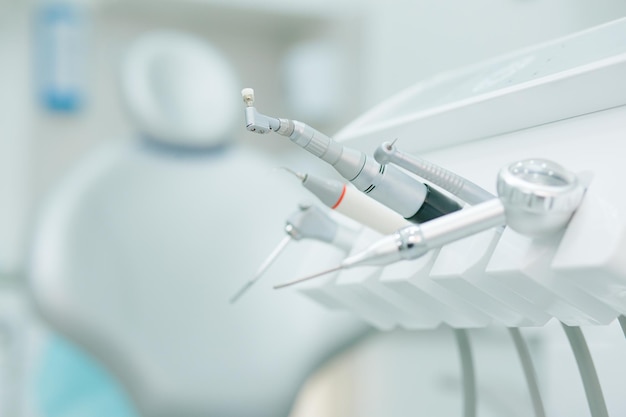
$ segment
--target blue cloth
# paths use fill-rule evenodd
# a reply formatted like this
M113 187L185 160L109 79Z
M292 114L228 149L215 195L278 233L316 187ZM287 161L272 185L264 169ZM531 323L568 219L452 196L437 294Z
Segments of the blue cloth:
M57 336L52 336L50 340L45 347L38 370L35 376L35 394L38 411L42 417L139 417L118 381L109 373L94 359L90 357L76 346Z

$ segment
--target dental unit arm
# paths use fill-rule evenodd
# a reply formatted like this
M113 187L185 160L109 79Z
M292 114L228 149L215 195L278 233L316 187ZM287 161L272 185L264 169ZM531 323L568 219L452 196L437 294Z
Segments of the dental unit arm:
M338 173L351 182L356 188L397 212L410 221L421 223L461 209L460 205L437 190L417 180L393 165L384 166L362 152L345 146L300 121L269 117L258 112L254 105L254 91L250 88L244 88L241 93L246 107L245 113L246 127L249 131L264 134L271 131L287 137L293 142L334 167Z

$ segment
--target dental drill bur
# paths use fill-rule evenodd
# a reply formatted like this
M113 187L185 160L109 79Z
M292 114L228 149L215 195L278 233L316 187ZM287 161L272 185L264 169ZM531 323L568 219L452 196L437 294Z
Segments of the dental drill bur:
M291 240L313 239L332 244L347 252L351 247L356 235L357 231L340 224L333 219L318 207L307 204L301 204L298 210L290 215L285 224L285 231L287 234L279 243L265 260L259 268L252 279L245 283L230 299L230 304L233 304L254 285L274 262L286 247Z
M241 91L245 107L246 127L249 131L264 134L272 131L288 138L296 144L334 167L338 173L348 180L360 191L395 211L411 222L421 223L458 210L462 207L455 201L437 190L423 183L394 165L382 165L361 151L347 147L300 121L270 117L260 113L254 106L254 89L246 88Z

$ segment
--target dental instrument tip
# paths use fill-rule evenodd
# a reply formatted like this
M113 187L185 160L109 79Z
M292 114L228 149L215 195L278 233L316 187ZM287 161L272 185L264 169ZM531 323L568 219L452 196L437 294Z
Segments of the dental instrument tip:
M280 169L284 170L292 174L302 181L306 180L307 176L307 174L294 171L289 168L285 167L280 167Z
M258 281L265 272L273 263L278 257L285 248L290 241L291 241L292 237L288 235L284 237L265 260L256 272L255 276L241 287L230 300L230 304L234 304L254 283Z
M229 301L231 305L233 304L254 284L255 280L250 280L252 281L249 281L245 284L233 295Z
M279 284L273 287L275 289L280 289L300 283L305 281L325 275L342 269L345 267L341 265L336 267L335 267L309 276L291 281L285 283Z
M386 143L386 149L390 151L391 151L398 140L397 136L393 141L389 142Z
M249 107L253 106L254 102L254 90L251 88L243 88L241 92L244 103Z

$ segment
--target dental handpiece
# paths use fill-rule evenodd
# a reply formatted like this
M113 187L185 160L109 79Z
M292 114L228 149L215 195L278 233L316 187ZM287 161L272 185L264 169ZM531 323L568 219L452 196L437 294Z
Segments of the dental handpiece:
M292 240L313 239L331 244L341 249L346 252L350 249L356 237L357 231L346 226L342 225L334 220L318 207L307 204L301 204L298 210L290 215L287 220L285 226L286 235L279 243L261 265L255 274L253 278L246 282L230 299L231 304L235 303L254 283L258 281L261 277L274 262Z
M308 174L295 172L286 168L284 168L301 180L304 187L310 191L326 206L384 235L390 234L401 228L412 224L394 211L357 190L351 185L336 180L318 177Z
M418 157L402 152L395 147L395 141L393 142L385 142L378 147L374 153L374 157L376 161L384 165L392 163L409 171L445 190L468 204L473 205L495 198L495 196L476 184L442 167Z
M402 260L412 260L422 256L432 249L439 248L447 244L494 227L505 225L522 234L532 237L542 237L551 235L563 229L569 221L582 199L585 191L577 176L555 163L547 160L532 159L516 162L502 169L498 176L498 197L430 221L420 225L411 225L383 238L363 251L347 257L335 268L300 279L275 286L274 288L282 288L342 269L367 265L384 266Z
M287 137L293 142L331 165L345 178L353 184L356 188L400 214L405 218L413 222L419 223L427 221L460 209L459 204L434 188L422 183L393 165L382 165L362 152L342 145L322 133L299 121L269 117L258 112L254 105L254 91L250 88L246 88L241 91L246 107L246 128L250 131L263 134L272 131Z

